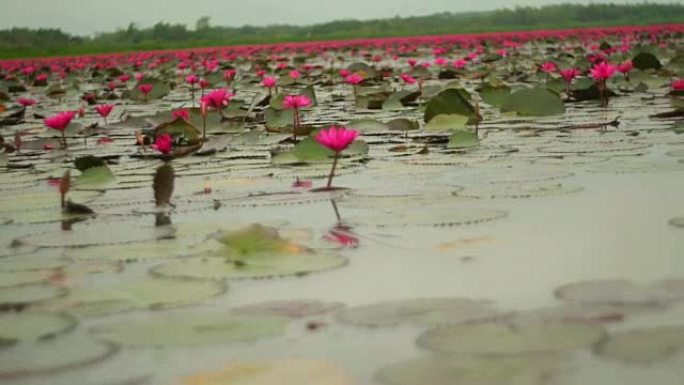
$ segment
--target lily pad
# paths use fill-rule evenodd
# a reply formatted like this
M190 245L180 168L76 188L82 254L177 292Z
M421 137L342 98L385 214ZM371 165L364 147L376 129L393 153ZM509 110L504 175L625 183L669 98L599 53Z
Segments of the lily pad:
M589 346L605 337L605 331L602 326L594 324L565 322L527 323L514 324L501 322L502 323L477 323L447 326L435 328L427 331L418 338L417 344L432 351L443 353L453 353L475 355L504 354L552 353L570 352Z
M459 355L433 355L404 361L381 369L376 372L375 378L379 384L390 385L484 385L543 385L548 383L548 379L557 369L559 363L557 358L549 355L532 355L526 355L491 357L466 357Z
M81 288L73 290L65 297L42 304L45 309L68 311L80 316L95 316L136 309L154 309L167 308L199 303L205 300L224 294L228 288L223 284L218 282L199 280L187 280L156 278L144 278L129 282L125 282L117 286L94 289L90 288Z
M166 347L197 346L251 342L265 338L277 336L284 333L287 323L286 318L259 316L241 316L215 313L199 315L194 314L170 316L166 315L157 315L133 322L116 323L93 329L94 335L101 339L128 346L159 346Z
M494 308L490 302L463 298L421 298L386 302L345 309L336 315L339 321L355 325L373 327L383 327L403 325L433 326L453 324L485 319L492 319L502 314Z
M55 313L33 312L22 312L18 313L0 313L0 339L4 343L8 341L21 342L42 340L52 338L73 328L76 324L76 320L64 314Z
M469 130L466 126L469 120L468 116L456 114L441 114L434 117L430 122L426 124L425 129L428 131L441 131L464 130Z
M273 361L238 362L231 362L222 369L217 371L199 373L183 378L181 385L222 385L226 384L241 385L301 385L306 383L321 385L352 385L356 383L352 378L331 362L319 360L295 359L285 359Z
M531 88L527 89L523 89L513 92L505 103L504 102L501 108L503 112L515 112L521 116L546 116L562 114L565 112L565 106L560 97L547 89L539 88Z
M456 114L466 116L471 119L477 118L475 109L468 99L464 95L459 89L446 89L428 101L425 111L424 120L427 124L435 117L442 114Z
M596 352L601 356L618 360L628 364L649 364L664 361L674 356L684 352L684 326L679 325L675 326L663 326L650 329L640 329L621 332L613 334L606 340L600 343L596 346Z
M634 305L657 306L663 305L676 300L684 299L684 289L680 292L667 291L667 286L658 286L664 283L649 286L637 284L628 280L620 279L614 279L612 280L605 280L585 281L564 285L556 289L555 293L558 298L565 301L582 304L601 305Z
M21 286L16 286L0 288L0 309L9 310L21 310L30 305L56 298L65 295L67 290L47 285L23 285Z
M288 300L284 301L272 301L242 306L232 309L231 312L236 314L255 315L280 316L290 318L303 318L323 315L343 308L345 305L339 302L328 302L312 300Z
M351 218L347 220L361 226L393 227L416 226L431 226L442 227L475 224L503 218L507 216L507 212L495 209L477 208L452 208L447 209L429 208L423 208L414 210L410 212L405 211L397 212L392 210L382 214L377 213Z
M473 132L465 131L458 131L452 134L447 145L447 148L452 149L464 149L471 148L479 146L479 139L477 135Z
M101 362L115 355L119 351L113 344L102 343L81 337L73 338L61 338L37 344L23 344L11 349L0 350L0 380L16 380L36 376L45 376L77 369L89 365Z
M656 56L650 53L645 52L641 52L635 56L632 60L634 67L640 70L645 70L652 69L657 70L663 67L661 63Z

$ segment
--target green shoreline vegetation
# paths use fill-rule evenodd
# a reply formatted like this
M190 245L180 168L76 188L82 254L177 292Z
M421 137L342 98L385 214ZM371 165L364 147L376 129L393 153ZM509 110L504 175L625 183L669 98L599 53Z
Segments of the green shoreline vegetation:
M229 27L211 26L210 17L199 18L193 30L184 25L160 22L149 28L140 28L133 24L113 32L99 33L92 37L85 37L70 35L58 29L39 29L17 28L0 30L0 58L4 59L52 56L82 55L137 51L271 43L297 42L428 35L520 31L552 29L681 23L684 19L684 3L661 4L647 3L623 5L609 3L583 5L565 4L536 7L519 7L493 11L461 13L440 13L426 16L400 17L362 21L354 20L344 20L306 26L281 25Z

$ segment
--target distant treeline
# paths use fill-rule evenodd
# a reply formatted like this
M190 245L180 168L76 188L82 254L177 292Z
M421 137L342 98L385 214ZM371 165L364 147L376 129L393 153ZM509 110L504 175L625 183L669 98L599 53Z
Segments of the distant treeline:
M57 29L39 29L15 28L8 30L0 30L0 57L12 57L69 54L80 54L138 50L220 45L267 43L291 41L342 39L373 37L468 33L475 32L525 30L548 28L563 28L624 25L642 25L664 23L681 23L684 19L684 3L663 4L647 3L625 5L611 4L583 5L565 4L536 7L520 7L484 12L456 13L440 13L427 16L382 19L362 21L344 20L306 26L283 25L228 27L212 26L210 17L202 17L191 30L186 25L160 22L149 28L140 28L133 24L113 32L98 33L93 37L72 36Z

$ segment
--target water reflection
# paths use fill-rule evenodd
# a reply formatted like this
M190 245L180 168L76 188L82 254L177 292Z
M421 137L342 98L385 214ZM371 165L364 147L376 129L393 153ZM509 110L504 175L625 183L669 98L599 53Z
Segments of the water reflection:
M336 217L336 224L322 237L326 240L344 247L355 248L359 246L359 237L353 232L353 228L347 224L345 224L341 217L338 207L335 200L330 200L332 206Z

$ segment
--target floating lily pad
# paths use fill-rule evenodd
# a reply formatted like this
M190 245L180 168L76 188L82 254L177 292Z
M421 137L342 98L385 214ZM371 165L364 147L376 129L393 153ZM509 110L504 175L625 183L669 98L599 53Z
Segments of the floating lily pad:
M504 112L512 111L522 116L545 116L561 114L565 112L565 107L563 101L555 94L547 89L537 88L531 88L529 89L523 89L513 92L501 108Z
M24 285L20 286L16 286L0 288L0 309L20 310L27 306L62 296L66 294L67 290L47 285Z
M219 344L223 345L231 343L251 342L259 339L277 336L283 333L287 325L286 318L259 316L241 316L215 313L202 315L190 314L181 316L155 315L142 320L107 325L93 330L94 334L99 338L119 344L130 346L198 346Z
M577 193L583 191L583 187L556 183L551 183L547 184L505 184L487 185L467 188L464 190L453 193L458 196L489 199L506 198L521 199L535 197L558 195L563 195Z
M39 237L33 236L25 237L20 240L26 244L44 247L72 247L95 246L111 244L129 243L149 240L164 239L173 234L173 229L167 228L158 228L142 226L140 227L134 226L130 223L123 222L115 223L110 222L106 223L90 224L87 226L81 226L75 225L72 231L59 231L43 233Z
M682 217L677 217L670 220L669 223L671 226L679 228L684 228L684 216Z
M375 378L378 383L386 385L490 385L543 385L548 383L548 379L557 369L559 363L557 358L549 355L532 355L525 355L494 357L466 357L459 355L433 355L414 359L398 363L381 369L376 372Z
M678 325L676 326L663 326L650 329L640 329L621 332L613 334L606 340L598 344L595 351L602 356L614 359L630 364L650 364L666 360L684 352L684 326Z
M80 316L95 316L136 309L160 309L199 303L205 300L224 294L227 289L225 285L219 282L199 280L189 280L154 278L143 278L132 282L125 282L117 286L96 289L90 288L81 288L73 290L65 297L45 303L43 307L48 309L68 311Z
M463 130L469 130L466 126L469 120L468 116L456 114L441 114L434 117L430 122L426 124L425 129L428 131L440 131Z
M684 289L679 292L673 291L668 291L666 283L657 283L650 286L642 285L637 284L628 280L620 279L604 280L586 281L569 284L560 287L556 289L555 293L558 298L565 301L582 304L601 305L634 305L657 306L665 304L677 300L684 299Z
M353 379L334 364L326 361L299 359L285 359L275 361L231 362L220 370L195 374L184 378L181 383L185 385L222 385L226 384L243 385L300 385L308 383L320 385L352 385L356 383Z
M0 380L14 380L26 378L32 376L46 376L77 369L89 365L101 362L111 357L117 353L118 349L111 344L98 342L81 337L59 338L52 341L35 344L23 344L13 348L0 350Z
M518 324L506 323L476 323L438 327L427 331L420 336L417 341L418 345L433 351L443 353L453 353L477 355L486 354L558 353L577 350L591 345L605 336L605 331L603 327L595 324L562 322L548 322L546 323L522 323Z
M338 313L337 318L342 322L356 325L372 327L382 327L404 325L432 326L454 324L476 320L489 319L502 315L489 302L462 298L422 298L387 302L357 307L348 308Z
M384 214L371 214L353 218L349 218L349 221L359 225L383 227L426 226L434 226L439 227L475 224L503 218L507 216L507 212L493 209L477 208L452 208L443 209L431 208L424 208L412 210L411 212L404 211L400 212L388 212Z
M462 90L456 89L446 89L428 101L425 111L424 117L424 121L428 123L437 116L443 114L456 114L469 117L468 118L476 119L476 114L474 106L471 104L468 98L464 96Z
M302 318L323 315L342 308L346 305L338 302L328 302L312 300L287 300L283 301L272 301L237 307L230 311L235 314L255 315L280 316L290 318Z
M76 324L76 320L64 314L55 313L33 312L22 312L18 313L0 313L0 340L4 342L9 341L20 342L33 341L52 338L73 328Z

